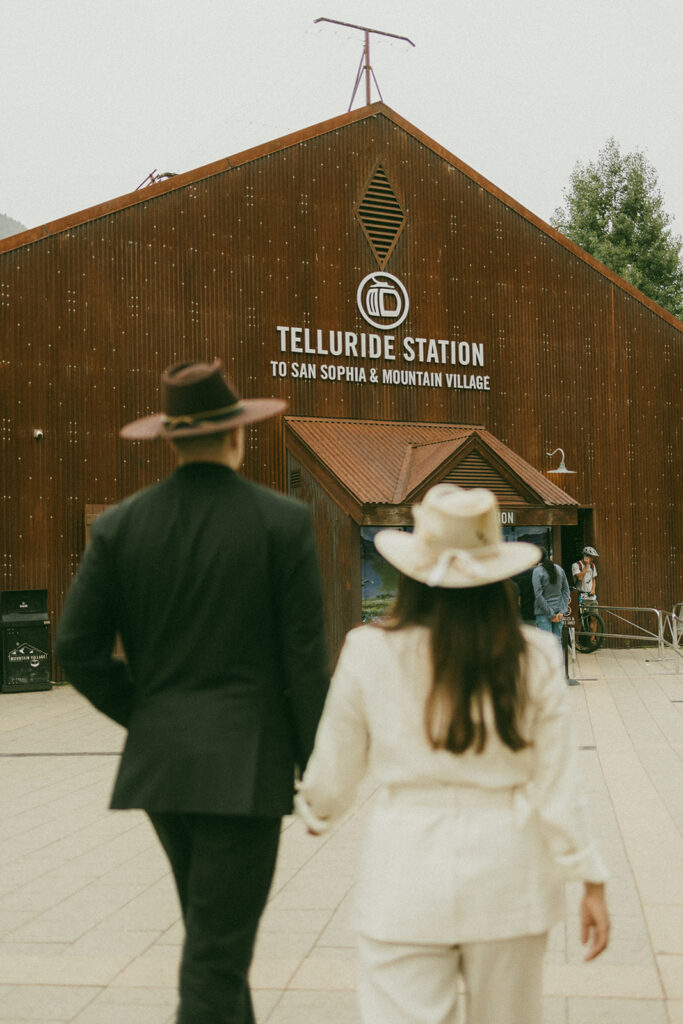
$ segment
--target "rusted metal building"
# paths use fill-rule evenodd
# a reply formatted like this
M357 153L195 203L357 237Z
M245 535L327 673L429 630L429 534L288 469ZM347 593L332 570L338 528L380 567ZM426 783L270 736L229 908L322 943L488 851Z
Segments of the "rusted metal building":
M365 562L372 533L378 526L410 524L410 505L438 479L492 487L498 494L508 537L530 534L552 546L556 560L569 564L584 541L600 550L600 597L605 603L669 608L681 598L683 551L680 489L683 324L574 245L384 105L379 103L0 242L2 576L1 589L47 588L53 621L83 551L88 522L99 510L170 471L172 459L163 444L124 443L117 438L120 424L159 409L159 374L174 361L221 358L242 394L285 396L291 405L284 421L261 424L250 432L246 475L301 497L315 508L333 648L383 582ZM560 459L561 447L569 473L556 473Z

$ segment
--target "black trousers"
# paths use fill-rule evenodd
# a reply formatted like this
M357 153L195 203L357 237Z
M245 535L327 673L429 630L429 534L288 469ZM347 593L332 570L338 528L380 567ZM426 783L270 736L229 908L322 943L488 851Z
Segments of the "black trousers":
M186 930L180 974L180 1001L177 1024L255 1024L248 980L248 976L258 924L267 898L274 871L280 834L281 819L214 815L149 813L150 819L168 856L175 878Z

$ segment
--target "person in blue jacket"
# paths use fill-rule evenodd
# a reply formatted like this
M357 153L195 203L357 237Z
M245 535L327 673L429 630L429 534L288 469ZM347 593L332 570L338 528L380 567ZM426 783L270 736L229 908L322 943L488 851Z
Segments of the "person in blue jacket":
M542 549L543 557L539 565L533 570L532 579L535 600L534 605L534 612L538 628L552 632L561 639L563 619L568 610L570 597L568 583L564 570L554 563L546 551Z

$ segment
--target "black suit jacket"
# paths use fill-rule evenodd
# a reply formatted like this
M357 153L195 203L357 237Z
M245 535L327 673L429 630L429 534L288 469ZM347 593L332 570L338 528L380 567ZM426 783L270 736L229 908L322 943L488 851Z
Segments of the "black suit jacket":
M196 463L178 468L168 479L136 494L106 512L93 523L90 542L67 598L57 632L56 654L69 680L100 710L128 728L128 736L112 798L112 807L154 811L276 816L291 811L295 762L302 770L311 751L328 684L328 665L324 635L322 588L308 507L245 480L228 468L215 464ZM117 631L122 637L128 664L111 656Z

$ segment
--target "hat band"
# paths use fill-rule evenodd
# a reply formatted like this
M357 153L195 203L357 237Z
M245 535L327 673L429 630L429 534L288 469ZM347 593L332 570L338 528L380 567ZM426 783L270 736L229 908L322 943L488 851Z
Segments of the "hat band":
M216 419L228 418L240 411L243 407L243 402L239 401L231 405L219 409L194 413L185 414L172 417L166 416L163 422L165 427L171 431L179 427L193 426L201 422Z
M442 549L426 580L427 585L431 587L441 586L449 571L454 568L467 578L474 580L481 580L488 579L489 571L483 561L487 556L491 557L499 552L499 545L488 545L488 546L476 549L479 558L474 556L469 550L456 548Z

